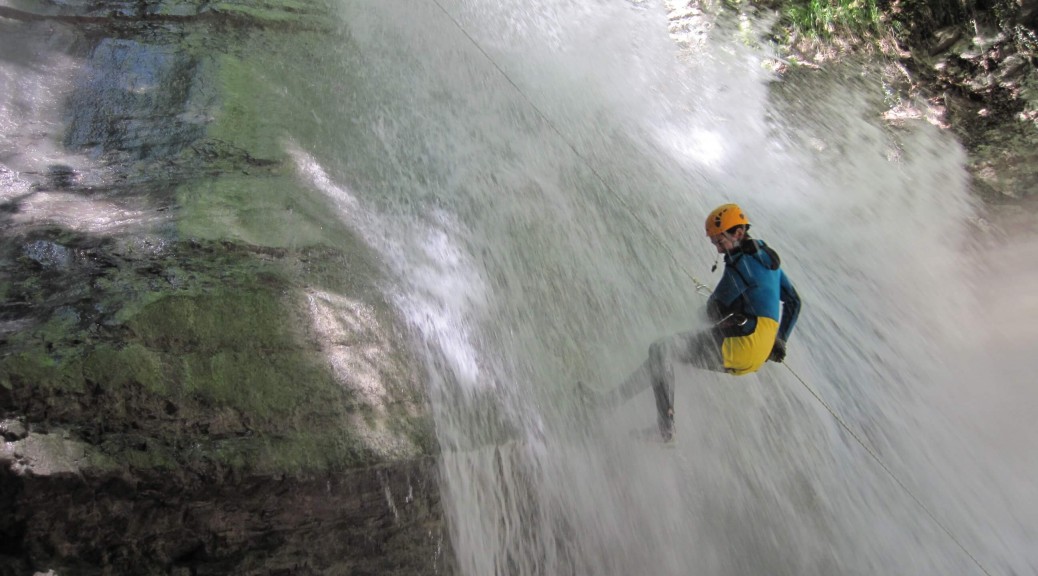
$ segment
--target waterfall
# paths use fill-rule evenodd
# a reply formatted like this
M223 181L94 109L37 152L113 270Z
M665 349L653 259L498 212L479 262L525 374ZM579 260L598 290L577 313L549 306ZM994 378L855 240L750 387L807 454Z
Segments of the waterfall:
M772 56L754 37L752 20L703 14L700 43L677 44L669 36L666 8L656 1L480 0L339 0L345 42L322 56L327 75L302 89L284 81L287 93L312 92L316 124L293 135L299 158L321 189L383 258L389 273L384 288L413 329L425 359L440 445L444 502L458 569L464 575L929 574L1026 573L1038 563L1033 545L1038 504L1026 487L1037 466L1025 458L1026 443L985 452L987 444L962 424L983 416L955 407L988 385L994 396L1020 390L1035 361L1020 360L1010 368L993 351L998 334L984 308L989 284L1014 270L984 264L989 254L977 237L983 209L970 197L963 150L950 135L921 119L890 125L881 118L890 103L873 66L854 63L785 81L766 65ZM738 378L679 367L676 400L677 443L667 448L631 436L656 420L649 392L612 412L588 410L573 391L578 379L605 391L640 364L654 338L704 326L693 277L712 285L713 250L701 232L705 213L728 200L743 204L758 236L776 249L805 302L785 366L769 364L756 374Z

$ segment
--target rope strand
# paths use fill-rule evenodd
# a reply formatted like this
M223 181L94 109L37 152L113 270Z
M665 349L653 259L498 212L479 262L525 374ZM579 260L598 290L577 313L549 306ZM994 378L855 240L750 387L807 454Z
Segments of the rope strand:
M690 278L699 294L709 294L709 287L696 278L668 247L660 240L655 232L637 214L623 197L615 191L587 158L581 154L570 140L526 94L518 85L465 29L458 20L443 7L439 0L431 0L484 57L513 88L541 119L560 139L613 197L636 221L645 230L648 238L659 246L677 264L679 269Z
M698 294L707 295L711 292L710 288L693 275L670 248L664 244L652 228L632 210L625 198L615 191L587 158L577 150L575 146L534 102L528 97L524 91L466 30L456 18L437 0L431 0L510 85L585 166L614 198L636 221L646 232L649 239L674 260L680 270L691 279ZM868 454L896 484L950 539L977 567L986 576L993 576L956 536L886 464L874 450L864 442L861 438L816 391L787 364L783 363L787 370L792 374L817 402L823 406L835 420Z
M916 504L956 545L986 576L992 576L989 572L944 523L939 520L935 515L922 501L885 463L880 457L844 420L789 364L783 363L786 368L800 383L820 405L824 407L838 424L844 430L854 439L883 470Z

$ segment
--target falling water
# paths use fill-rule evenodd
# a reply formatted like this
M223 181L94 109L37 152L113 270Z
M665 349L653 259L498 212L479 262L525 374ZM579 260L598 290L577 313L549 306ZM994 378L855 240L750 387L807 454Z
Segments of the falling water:
M880 118L891 102L872 66L852 65L782 81L764 65L769 55L734 18L703 16L703 43L679 46L668 36L666 9L656 1L484 0L339 0L345 40L315 60L322 77L307 84L283 78L286 100L303 97L314 118L289 143L301 169L382 256L390 273L384 288L411 325L424 352L442 456L442 489L458 571L465 575L793 574L1020 574L1036 572L1035 434L1022 411L1008 415L1002 432L990 422L1036 397L1022 385L1036 363L1021 352L1038 340L1027 325L1007 334L999 301L1025 299L998 281L1014 271L979 241L983 213L969 195L964 153L949 135L921 119L890 126ZM700 230L705 212L727 200L745 206L757 235L776 248L806 303L786 362L740 378L680 368L676 396L678 441L670 448L631 436L656 418L648 392L612 413L587 410L573 391L578 379L605 391L639 365L654 338L703 325L696 279L712 285L712 249ZM1013 279L1035 294L1035 279Z

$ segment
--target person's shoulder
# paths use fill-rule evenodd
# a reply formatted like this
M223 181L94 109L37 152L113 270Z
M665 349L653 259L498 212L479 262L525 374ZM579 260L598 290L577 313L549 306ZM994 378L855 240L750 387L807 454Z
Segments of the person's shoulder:
M777 252L769 246L765 241L758 239L752 239L750 243L752 246L751 251L745 251L751 254L756 262L765 268L774 271L780 268L781 260Z

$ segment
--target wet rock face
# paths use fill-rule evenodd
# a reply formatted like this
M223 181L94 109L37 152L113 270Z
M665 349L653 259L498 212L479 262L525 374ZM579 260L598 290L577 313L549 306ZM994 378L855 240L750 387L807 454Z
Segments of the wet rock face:
M25 438L28 433L25 424L19 420L15 419L9 419L0 421L0 436L2 436L5 441L10 442L17 441Z
M1034 29L1038 23L1038 0L1019 0L1020 9L1014 20L1015 24L1026 26Z
M204 575L247 574L443 574L448 568L448 551L440 529L435 464L431 459L360 470L297 477L237 476L220 470L196 471L173 470L144 473L114 472L98 476L58 473L40 476L14 474L8 469L0 470L0 575L7 576L49 572L62 575L97 574L181 574Z
M205 127L185 114L190 89L200 81L195 77L196 63L169 44L147 44L128 39L104 38L93 50L70 105L72 116L66 138L67 147L74 150L85 149L98 153L115 151L128 153L137 159L171 156L204 135Z
M883 116L894 124L908 117L923 118L954 132L966 150L974 192L980 198L998 205L1007 203L1022 206L1021 202L1038 195L1038 172L1033 168L1038 160L1038 32L1038 0L998 0L994 2L940 3L926 2L900 3L884 8L883 19L901 29L891 46L882 41L873 46L900 61L884 73L888 87L895 87L900 100L922 103L905 106L900 102ZM809 42L787 47L801 61L824 61L826 49L835 54L844 49L839 46L859 46L863 40L853 32L821 48Z
M55 231L39 231L6 244L0 263L9 281L0 366L0 435L0 537L0 575L29 573L60 567L59 574L159 574L186 565L195 573L277 573L283 565L293 573L336 573L345 564L395 567L386 573L421 574L442 543L435 466L422 456L388 464L363 443L349 426L350 412L363 406L323 370L314 344L301 343L293 333L302 322L279 307L281 295L294 287L277 269L294 258L289 251L198 242L172 243L132 255L117 243ZM323 546L315 552L306 547L313 541Z
M1022 199L1038 192L1038 173L1032 168L1038 160L1038 74L1034 65L1036 44L1027 40L1035 34L1019 26L1010 31L1002 30L992 25L979 25L968 35L959 26L943 30L933 39L932 57L915 56L920 72L932 82L933 90L942 92L949 122L969 152L969 168L978 192L988 200Z
M408 351L406 335L380 293L378 262L343 224L327 217L327 206L310 198L280 151L277 130L261 128L276 114L252 98L263 56L238 47L244 37L261 49L276 48L300 30L318 31L323 8L302 3L46 2L27 1L0 8L0 82L19 89L0 94L0 364L0 576L35 574L450 574L431 430L420 372ZM268 222L289 221L289 231L272 234ZM353 348L379 350L367 358Z

